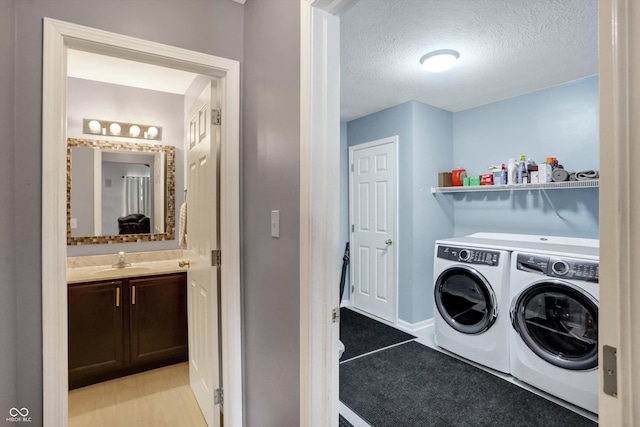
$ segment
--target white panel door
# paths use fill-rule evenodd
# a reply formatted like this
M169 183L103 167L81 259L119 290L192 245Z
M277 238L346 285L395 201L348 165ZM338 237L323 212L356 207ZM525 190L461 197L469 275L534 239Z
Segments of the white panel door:
M214 88L210 82L190 109L187 126L188 133L187 142L187 250L191 265L188 271L188 320L189 342L189 367L190 385L209 427L220 426L220 405L214 403L214 391L219 388L220 379L219 372L218 305L218 280L217 267L212 267L211 257L212 244L218 241L217 236L217 149L219 126L212 126L211 121L212 100L216 99Z
M394 322L396 298L396 245L395 241L396 211L396 158L397 136L351 148L350 198L352 231L351 236L352 287L353 293L352 300L355 307L383 319Z

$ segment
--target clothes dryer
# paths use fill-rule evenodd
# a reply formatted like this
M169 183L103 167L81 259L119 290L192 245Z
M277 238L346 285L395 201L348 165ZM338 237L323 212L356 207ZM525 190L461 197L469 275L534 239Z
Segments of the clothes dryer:
M597 240L593 240L591 246L552 246L543 252L524 249L514 251L511 255L510 290L511 298L510 316L511 320L510 337L510 371L515 378L594 413L598 413L598 334L599 262Z
M508 279L510 264L510 251L459 243L459 239L436 240L434 262L435 342L438 346L469 360L504 373L508 373L510 364L508 339L510 326L508 313L509 301Z

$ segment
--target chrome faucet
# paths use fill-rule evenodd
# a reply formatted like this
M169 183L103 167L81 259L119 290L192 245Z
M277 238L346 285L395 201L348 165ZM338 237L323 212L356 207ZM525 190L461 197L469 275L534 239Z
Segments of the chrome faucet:
M112 265L112 267L120 268L124 268L130 266L131 264L126 262L125 256L125 252L124 251L120 251L118 254L118 263Z

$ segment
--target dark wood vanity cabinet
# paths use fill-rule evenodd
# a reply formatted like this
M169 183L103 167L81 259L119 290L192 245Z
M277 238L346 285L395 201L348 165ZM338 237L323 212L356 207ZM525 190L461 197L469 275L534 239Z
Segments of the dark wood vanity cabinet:
M68 284L68 318L69 388L72 389L134 373L187 360L187 326L186 273L178 273L165 275L73 284Z
M131 291L130 320L130 347L131 363L138 365L156 361L169 360L181 361L185 359L187 348L187 293L185 273L159 277L136 278L129 281Z
M125 367L124 335L124 311L122 302L123 284L121 280L113 281L87 283L68 286L68 364L70 385L76 379L87 377L99 377L108 373L120 370Z

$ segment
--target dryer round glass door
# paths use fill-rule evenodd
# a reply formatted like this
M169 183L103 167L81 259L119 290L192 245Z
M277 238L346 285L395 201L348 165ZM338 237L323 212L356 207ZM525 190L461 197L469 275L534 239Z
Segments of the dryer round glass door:
M597 301L587 293L569 283L558 281L545 281L534 284L519 295L512 305L511 313L513 326L526 344L533 352L546 361L556 366L571 370L588 370L598 367L598 310Z
M493 290L485 278L475 269L463 266L448 268L441 273L436 281L434 292L434 297L437 309L444 320L454 329L464 334L479 334L489 329L493 324L497 316L496 298Z

